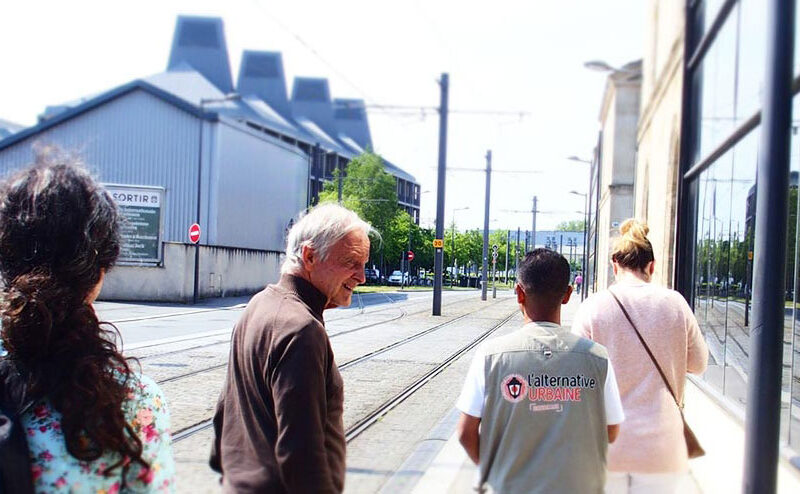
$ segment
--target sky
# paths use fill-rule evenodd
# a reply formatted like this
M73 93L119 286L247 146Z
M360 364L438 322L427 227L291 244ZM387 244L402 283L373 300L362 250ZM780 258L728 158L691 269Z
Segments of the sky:
M0 73L0 118L31 126L46 106L77 99L165 70L177 14L222 16L234 82L243 49L281 51L289 89L294 76L327 77L334 97L365 99L368 105L401 105L421 108L417 111L399 113L367 108L375 151L415 176L422 187L421 225L433 226L436 208L438 141L438 115L422 108L439 106L439 76L446 71L450 79L450 110L447 155L448 167L484 169L486 150L493 150L490 228L531 229L531 197L538 196L537 230L552 229L559 221L582 218L584 199L569 191L587 192L589 166L565 159L573 154L589 160L597 139L598 117L607 75L583 68L587 60L602 60L617 67L642 57L646 24L646 0L536 0L491 2L466 0L339 0L335 1L199 0L142 0L127 3L91 0L0 2L0 44L3 48L3 69ZM483 227L485 173L453 170L447 174L446 225L455 219L459 230ZM514 115L475 115L456 111L485 110L508 112Z

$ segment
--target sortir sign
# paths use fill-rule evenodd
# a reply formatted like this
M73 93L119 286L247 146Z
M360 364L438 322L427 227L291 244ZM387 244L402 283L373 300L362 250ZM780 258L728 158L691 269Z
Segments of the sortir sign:
M119 260L121 263L156 264L160 263L162 252L161 248L163 217L163 209L165 190L161 187L142 186L118 184L103 184L117 205L121 219L120 226L121 247Z

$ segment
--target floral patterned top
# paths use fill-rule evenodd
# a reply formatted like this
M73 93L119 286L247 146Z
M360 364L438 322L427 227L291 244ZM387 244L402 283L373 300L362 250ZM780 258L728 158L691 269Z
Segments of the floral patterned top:
M80 461L69 454L61 427L61 414L52 407L47 400L36 402L21 418L27 434L35 492L40 493L80 493L113 494L124 492L140 492L155 493L174 492L175 465L172 454L169 415L164 396L158 385L146 376L133 374L129 380L128 399L122 405L128 422L138 434L143 444L143 458L151 467L145 468L135 463L128 469L126 487L122 490L122 467L117 467L110 476L103 475L104 469L118 461L120 454L108 452L93 462Z

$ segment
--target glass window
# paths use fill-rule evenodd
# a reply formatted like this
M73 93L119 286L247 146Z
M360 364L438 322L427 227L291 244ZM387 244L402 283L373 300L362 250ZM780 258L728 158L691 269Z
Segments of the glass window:
M746 402L752 320L752 307L759 302L752 299L754 243L756 203L756 170L758 159L760 128L749 134L698 177L697 228L695 243L694 304L696 316L709 346L709 368L703 378L741 406ZM789 200L786 268L783 372L781 418L781 439L797 450L800 446L800 352L799 295L796 290L800 239L798 225L800 206L798 187L800 180L800 121L793 126L790 180L788 186ZM800 100L795 97L794 112L800 112Z
M755 205L755 182L759 131L753 131L698 177L698 197L695 272L695 313L709 347L709 368L704 377L733 401L743 405L746 399L749 346L749 330L751 310L752 262L751 258Z
M800 301L797 284L800 273L800 252L798 248L800 244L800 197L797 192L800 179L800 121L797 117L800 113L800 97L794 97L793 102L793 112L795 116L792 128L791 155L791 169L789 187L789 205L787 231L786 292L786 316L784 331L784 366L783 387L785 399L782 405L782 435L785 431L788 444L795 450L800 449L800 328L798 305Z
M738 68L736 118L736 125L753 115L762 105L762 96L765 70L766 66L765 58L766 50L766 11L762 0L741 0L739 20L738 59L736 64Z
M704 158L731 133L735 127L736 107L736 78L737 24L737 6L726 21L702 61L694 77L698 78L694 83L701 83L699 101L693 102L699 112L700 126L698 140L699 147L696 151L697 160Z

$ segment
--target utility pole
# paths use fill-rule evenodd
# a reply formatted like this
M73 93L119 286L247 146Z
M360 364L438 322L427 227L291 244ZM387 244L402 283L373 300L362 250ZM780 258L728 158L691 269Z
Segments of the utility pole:
M439 135L437 198L437 209L434 254L434 285L432 309L432 315L437 316L441 315L443 251L444 218L445 196L446 166L447 134L449 77L448 73L443 73L440 82L440 101L439 114L440 118Z
M525 252L523 253L527 254L529 251L529 242L530 232L527 230L526 229L525 236Z
M509 276L508 275L508 268L510 240L511 234L510 230L507 230L506 254L505 257L505 274L504 281L507 285Z
M518 278L518 266L520 255L520 229L518 226L516 238L515 253L515 262L514 266L515 274L515 280L519 279Z
M489 225L490 203L491 163L491 150L488 150L486 156L486 180L485 203L485 214L484 223L483 242L482 281L482 288L481 301L487 301L488 277L488 257Z
M533 196L532 217L532 229L531 246L531 250L536 249L536 229L537 201L537 196Z

